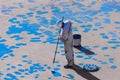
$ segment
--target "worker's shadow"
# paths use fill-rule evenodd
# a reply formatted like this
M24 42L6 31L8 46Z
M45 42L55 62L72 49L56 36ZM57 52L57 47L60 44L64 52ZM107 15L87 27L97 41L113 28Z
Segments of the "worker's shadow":
M83 69L77 65L74 65L74 68L70 68L72 69L79 75L86 79L87 80L101 80L90 73L90 72ZM97 71L97 70L96 69L96 71Z
M75 48L85 53L86 54L91 55L96 54L94 52L89 50L85 48L80 45L81 43L81 35L79 34L74 34L73 36L73 40L74 48ZM76 70L76 73L88 80L101 80L99 79L93 75L88 71L84 70L84 69L77 65L73 65L75 66L72 68L75 72ZM98 68L94 70L91 70L91 72L94 72L99 70L99 68ZM76 45L77 45L77 46L76 47Z
M84 47L80 46L75 46L73 47L85 53L86 54L91 55L96 54L94 52L89 50Z

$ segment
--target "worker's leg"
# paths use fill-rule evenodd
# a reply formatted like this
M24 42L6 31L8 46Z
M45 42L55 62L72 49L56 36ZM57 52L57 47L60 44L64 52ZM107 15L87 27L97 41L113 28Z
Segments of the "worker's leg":
M66 58L68 62L68 65L73 65L74 63L74 59L73 46L71 41L66 41L65 43L64 41L65 52Z

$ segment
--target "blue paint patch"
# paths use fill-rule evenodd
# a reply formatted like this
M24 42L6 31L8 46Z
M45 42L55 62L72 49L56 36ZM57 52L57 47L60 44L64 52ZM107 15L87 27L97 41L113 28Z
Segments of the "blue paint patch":
M61 73L55 71L55 72L52 73L54 77L60 77L61 75Z
M102 47L102 50L108 50L108 47Z
M70 79L74 79L74 76L71 74L67 74L67 75Z
M17 47L22 46L26 46L28 44L24 43L17 43L16 46L19 46Z
M103 39L109 39L109 37L104 33L100 33L100 35L101 35Z
M6 42L6 40L5 39L1 39L0 42L1 43L2 42Z
M12 23L15 23L17 19L18 18L14 17L8 20L8 21Z
M92 58L93 60L98 61L98 59L94 58Z
M113 49L117 49L117 46L112 46L111 48Z
M22 58L27 58L29 56L27 55L23 55Z
M59 64L55 66L60 67L62 66Z
M96 45L94 46L92 47L94 48L98 48L100 47Z
M88 32L92 29L88 28L85 28L83 32L87 33Z
M20 33L22 32L21 29L22 28L18 28L14 25L11 25L9 28L9 30L5 33L9 34L13 34Z
M22 60L22 62L27 62L27 60Z
M43 14L47 14L49 12L44 11L46 12L41 11L37 11L35 12L39 15Z
M94 28L91 30L95 31L99 30Z
M21 67L22 65L23 64L19 64L17 65Z
M108 54L103 55L106 57L107 57L111 56Z
M0 76L1 78L4 74L0 72Z
M84 57L79 55L77 56L75 57L77 58L82 58Z
M32 60L28 60L27 63L28 64L32 64Z
M40 17L40 24L41 26L45 26L48 27L49 21L45 18L47 17Z
M5 14L8 14L12 11L9 9L2 9L1 12Z
M29 71L30 74L35 73L33 72L44 71L42 72L46 71L40 64L32 64L34 65L30 66Z
M29 0L27 1L32 3L36 1L37 0Z
M4 56L2 57L3 59L8 58L8 54L7 56Z
M52 67L48 66L47 69L50 70L51 68Z
M108 63L106 62L101 62L102 65L103 63L103 65Z
M104 20L104 23L109 24L111 23L110 19L106 18L102 19Z
M84 17L79 18L82 20L80 21L87 22L92 22L93 20L94 19L88 16L84 16Z
M35 38L31 38L30 42L41 42L41 41L39 37L33 37Z
M64 46L60 46L60 48L64 48Z
M65 54L60 54L63 56L65 56Z
M80 7L78 8L85 6L83 4L76 2L72 2L72 6L73 6Z
M52 78L50 77L48 77L48 80L52 80Z
M8 66L10 66L10 63L7 63L9 64L5 64Z
M90 57L85 57L84 60L90 60L92 58Z
M50 25L55 25L57 23L58 19L56 17L52 16L50 21Z
M87 24L89 25L85 25L79 26L85 30L82 31L86 33L89 32L91 30L92 26L91 24Z
M40 24L38 23L39 24L36 23L30 24L30 21L28 20L22 20L20 24L18 25L21 27L16 27L16 25L12 25L10 26L8 31L5 33L9 34L13 34L20 33L24 31L25 31L29 34L39 35L39 33L37 31L39 30Z
M19 36L19 35L15 35L10 37L11 38L15 38L16 40L20 40L24 38L22 37Z
M112 40L107 42L110 44L120 44L120 41Z
M21 72L25 72L25 70L24 69L20 69L17 71Z
M18 5L20 8L24 8L24 5L22 3L18 3Z
M92 49L88 46L84 46L85 49L91 50Z
M18 48L20 47L14 46L10 46L9 49L13 49Z
M82 67L84 66L84 63L79 63L79 66Z
M12 69L15 69L17 67L15 66L11 66Z
M109 62L111 63L114 63L114 58L109 58Z
M16 17L24 19L27 19L27 16L23 14L19 14L17 15L16 16Z
M59 71L61 69L57 67L53 69L55 70L53 71Z
M17 75L21 75L21 72L17 71L13 72Z
M75 27L73 27L72 30L72 31L76 32L74 31L78 31L79 30Z
M36 79L40 77L40 74L35 74L34 77Z
M97 28L98 27L102 26L102 23L101 22L97 22L94 24Z
M12 50L8 48L8 46L4 44L0 44L0 57L1 57L5 54L12 52Z
M10 68L5 69L8 70L8 71L12 69Z
M6 80L19 80L16 76L10 73L7 73L5 78L3 79Z
M111 68L112 69L116 69L118 67L116 65L112 65Z
M20 76L20 78L25 78L25 76Z
M120 21L115 21L114 23L116 24L120 24Z

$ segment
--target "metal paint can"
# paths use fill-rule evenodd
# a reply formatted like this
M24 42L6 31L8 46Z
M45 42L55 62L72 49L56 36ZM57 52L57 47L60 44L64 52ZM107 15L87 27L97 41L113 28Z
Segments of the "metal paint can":
M79 34L74 34L73 37L73 45L74 47L78 47L81 46L81 35Z

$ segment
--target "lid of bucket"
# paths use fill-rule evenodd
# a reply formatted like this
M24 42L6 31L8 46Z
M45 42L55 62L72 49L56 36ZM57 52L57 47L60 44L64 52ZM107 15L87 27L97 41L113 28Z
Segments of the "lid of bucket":
M81 35L79 34L74 34L73 37L73 39L80 39L81 37Z

